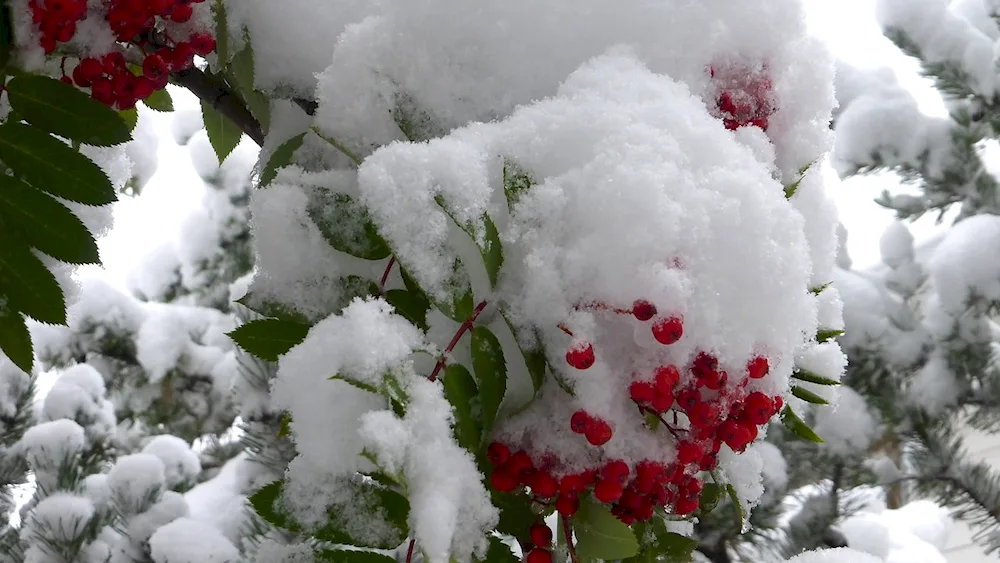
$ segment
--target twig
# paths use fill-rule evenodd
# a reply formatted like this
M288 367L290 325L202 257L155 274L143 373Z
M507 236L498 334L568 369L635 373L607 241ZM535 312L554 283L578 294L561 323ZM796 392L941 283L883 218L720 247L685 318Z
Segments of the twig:
M395 263L395 257L391 256L389 261L380 280L379 289L380 294L385 295L385 287L388 278Z
M217 77L209 75L196 67L192 67L172 74L176 84L187 89L204 102L228 119L238 127L259 146L263 146L264 138L264 133L260 124L241 100L228 86L225 82Z
M567 547L572 563L580 563L573 544L572 531L569 524L569 519L562 516L561 520L563 531Z
M446 366L448 354L452 352L459 341L466 331L471 329L474 322L479 315L486 307L487 301L479 303L469 318L464 321L443 353L441 357L435 366L429 378L430 381L435 381L442 369Z
M406 559L406 563L412 563L412 559L414 551L415 543L415 538L410 540L407 553Z

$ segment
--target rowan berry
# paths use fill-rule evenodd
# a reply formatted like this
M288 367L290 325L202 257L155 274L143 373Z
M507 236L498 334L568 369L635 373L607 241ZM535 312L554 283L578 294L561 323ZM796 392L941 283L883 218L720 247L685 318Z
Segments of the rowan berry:
M654 338L662 344L667 345L673 344L680 340L683 335L683 321L678 317L669 317L658 321L653 325L652 330Z
M642 321L647 321L656 315L657 311L655 305L645 300L637 300L633 303L632 312L636 319Z
M595 362L594 349L590 343L582 342L578 342L570 347L566 354L566 360L568 364L577 369L581 370L585 370L592 366Z

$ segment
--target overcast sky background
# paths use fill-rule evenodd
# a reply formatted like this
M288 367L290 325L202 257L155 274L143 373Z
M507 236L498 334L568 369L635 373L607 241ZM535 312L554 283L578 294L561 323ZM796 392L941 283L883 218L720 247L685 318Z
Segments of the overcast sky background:
M172 115L149 113L160 138L158 170L139 198L124 199L115 206L115 228L101 243L107 278L116 285L122 284L127 273L147 250L175 238L186 215L201 204L202 182L193 169L187 147L176 146L170 132ZM874 16L874 0L805 0L810 10L809 24L812 32L827 42L835 57L858 67L889 66L895 70L901 83L912 89L924 112L943 115L945 111L939 97L927 81L918 76L916 64L901 54L881 33ZM848 249L856 268L869 266L879 262L878 238L892 219L892 214L871 201L884 189L899 189L899 184L892 175L859 176L842 182L828 169L828 188L838 204L842 220L849 232ZM925 217L910 227L919 242L942 228L935 226L934 217ZM171 87L176 108L197 108L197 100L188 93Z

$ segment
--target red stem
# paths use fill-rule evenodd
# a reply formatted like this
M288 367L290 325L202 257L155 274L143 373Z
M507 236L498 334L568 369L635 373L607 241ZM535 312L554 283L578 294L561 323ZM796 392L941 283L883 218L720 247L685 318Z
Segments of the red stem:
M452 352L465 332L472 329L474 322L487 305L487 300L479 303L469 318L463 322L435 366L429 378L430 381L435 381L438 376L447 363L447 355Z
M578 304L573 307L577 310L586 309L602 311L611 311L617 314L628 315L633 314L633 310L614 307L605 303L597 302L592 302L590 303Z
M406 559L406 563L412 563L412 559L414 551L415 543L415 538L410 540L407 553Z
M573 544L572 531L569 525L569 520L565 517L561 518L564 535L568 550L572 563L579 563L579 561Z
M575 337L575 336L571 330L564 324L560 323L558 326L559 329L571 337Z
M385 295L385 287L388 278L395 263L395 257L391 256L389 261L385 269L380 281L379 288L380 294Z

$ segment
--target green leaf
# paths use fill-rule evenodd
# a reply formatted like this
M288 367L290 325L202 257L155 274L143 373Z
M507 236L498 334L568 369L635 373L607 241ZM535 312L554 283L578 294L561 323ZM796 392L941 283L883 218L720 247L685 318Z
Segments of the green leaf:
M467 450L474 453L478 450L482 431L480 424L473 412L473 405L478 397L478 391L475 380L466 368L460 364L454 363L447 366L442 382L443 384L445 397L453 407L455 416L454 431L458 444Z
M430 303L425 294L402 289L388 290L385 295L386 301L396 309L396 312L426 332L429 328L426 321L426 316L430 307Z
M0 306L0 350L18 367L26 373L31 373L33 364L33 347L29 332L24 318L20 313L7 307ZM0 303L5 299L0 296Z
M0 176L0 222L28 243L51 257L72 264L100 264L100 257L97 244L84 223L66 207L50 196L13 177Z
M506 392L506 365L502 348L496 336L486 326L480 326L473 329L471 339L472 357L474 371L481 401L482 411L483 433L487 434L492 430L498 410Z
M499 237L499 233L495 225L492 220L488 215L484 214L484 222L486 231L485 246L481 247L481 252L490 282L494 288L497 284L499 272L502 266L504 258L502 244Z
M818 296L824 291L831 286L833 282L828 282L820 286L810 289L810 292Z
M62 291L54 275L28 247L9 233L0 233L0 239L3 243L0 247L0 296L6 296L8 307L21 312L40 322L59 325L64 325L66 321L65 301Z
M461 259L456 258L452 275L448 283L451 295L447 301L431 300L441 313L447 317L457 322L462 322L469 318L474 310L475 304L470 280Z
M252 115L256 118L265 132L269 130L270 118L270 101L268 97L255 89L254 68L254 55L251 41L245 40L243 49L233 55L226 69L225 76L228 82L235 87Z
M255 294L249 292L235 302L265 317L270 317L306 325L311 324L306 316L283 304L269 299L257 297Z
M113 186L104 172L93 162L61 141L34 127L9 121L0 126L0 159L21 178L37 188L67 200L90 205L104 205L116 201L117 197Z
M664 558L666 563L690 563L693 552L698 547L698 541L689 537L683 535L668 531L663 519L658 517L651 520L651 526L657 539L654 552Z
M160 112L173 112L174 108L172 98L166 88L154 90L153 94L141 102L145 105L145 106L152 110Z
M447 131L440 127L430 113L419 107L411 94L397 90L395 97L392 115L394 120L406 139L412 142L421 142L445 135Z
M326 563L397 563L395 558L375 552L370 551L352 550L324 550L316 553L315 561Z
M5 0L0 0L0 85L5 82L7 71L7 66L11 57L11 53L13 44L13 36L12 32L13 26L13 22L9 8Z
M792 395L809 403L820 405L829 405L828 401L820 396L804 388L797 386L792 386Z
M278 438L289 437L292 435L291 426L292 420L291 413L285 412L282 416L279 429L277 436Z
M282 488L284 483L282 479L266 485L248 497L248 500L257 515L272 525L285 530L296 531L301 529L295 521L279 511L275 505L281 494Z
M814 160L799 170L799 177L790 185L785 187L784 191L786 199L790 199L794 196L803 180L811 167L815 164L816 160Z
M497 531L526 541L529 539L529 531L537 516L533 510L531 500L522 494L501 493L494 490L490 484L493 505L499 509L500 513ZM481 459L485 462L485 455Z
M839 337L846 333L844 330L825 329L820 329L817 333L816 338L818 342L827 342Z
M377 395L386 395L376 387L367 383L336 374L329 377L328 380L334 380L341 381L361 390Z
M821 376L812 372L796 367L792 374L792 378L811 383L828 386L834 386L841 385L839 381Z
M217 55L220 67L225 67L229 61L229 45L228 22L227 14L224 0L216 0L214 4L215 20L216 55Z
M744 507L739 498L734 487L731 483L727 483L725 488L730 500L734 506L741 534L746 532L749 524L748 515L745 511Z
M128 128L130 133L134 131L138 122L138 112L135 107L125 110L120 110L117 112L119 116L125 123Z
M823 441L806 423L799 418L789 406L785 406L781 414L781 420L785 427L796 436L815 443L822 443Z
M242 135L242 130L203 100L201 104L203 118L207 134L211 145L216 154L218 161L222 163L240 142Z
M539 347L531 349L526 347L521 344L520 329L513 324L505 313L503 317L512 333L524 359L536 393L540 390L545 378L547 363L545 352L540 343L540 340L536 337L535 341L539 343Z
M485 558L480 561L483 563L519 563L519 561L514 555L509 546L504 543L497 537L491 535L490 540L490 545L486 554Z
M26 74L14 78L7 85L8 98L11 105L25 120L35 126L68 139L94 146L111 146L127 142L132 139L128 127L116 112L73 86L46 76Z
M706 483L702 491L699 501L699 512L704 515L713 511L718 505L722 497L723 489L718 483Z
M265 361L277 361L279 357L304 340L308 334L309 326L299 323L277 319L264 319L249 322L228 333L231 339L245 351Z
M639 553L639 543L629 527L616 518L604 504L600 504L588 497L583 498L579 510L574 518L574 530L577 538L576 551L581 560L588 561L599 559L614 560L632 557Z
M303 143L306 133L302 133L291 138L283 143L274 150L261 172L258 187L263 188L267 187L276 177L279 169L289 165L292 161L295 152Z
M508 205L511 211L523 193L530 189L534 182L531 176L513 161L505 158L503 170L503 178L504 190Z
M318 191L310 197L307 206L307 213L319 229L325 240L336 250L365 260L378 260L386 258L391 252L387 244L378 233L365 207L357 203L347 194L325 191Z

